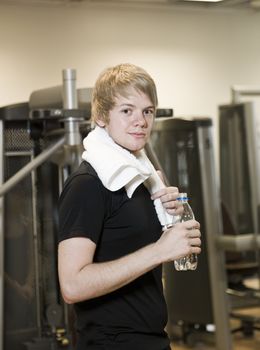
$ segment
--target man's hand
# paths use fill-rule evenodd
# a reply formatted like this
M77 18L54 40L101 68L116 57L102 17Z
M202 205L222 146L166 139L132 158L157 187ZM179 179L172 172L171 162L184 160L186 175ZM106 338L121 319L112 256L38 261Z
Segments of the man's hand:
M179 195L179 191L177 187L168 186L152 194L151 199L154 200L158 198L160 198L161 201L163 205L167 212L171 215L181 215L183 211L183 207L182 204L177 201L177 199ZM161 172L157 171L159 175L163 182L164 182L164 180Z

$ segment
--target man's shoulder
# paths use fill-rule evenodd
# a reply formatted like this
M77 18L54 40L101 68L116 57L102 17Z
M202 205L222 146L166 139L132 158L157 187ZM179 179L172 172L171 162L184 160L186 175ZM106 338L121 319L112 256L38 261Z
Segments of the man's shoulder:
M80 165L77 170L70 174L65 183L64 188L69 187L73 185L73 187L78 186L76 185L80 186L84 184L93 184L95 183L100 185L101 183L100 179L99 179L97 174L93 167L87 162L83 161Z
M91 164L86 161L82 161L82 162L79 167L72 175L72 176L83 175L88 175L92 176L96 178L98 178L98 176L95 170L91 165Z

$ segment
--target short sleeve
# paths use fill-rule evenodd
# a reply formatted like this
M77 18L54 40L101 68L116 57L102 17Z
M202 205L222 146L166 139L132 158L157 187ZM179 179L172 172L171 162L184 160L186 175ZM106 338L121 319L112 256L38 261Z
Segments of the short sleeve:
M97 243L101 234L105 215L105 204L104 195L102 192L101 183L98 178L87 174L79 174L71 179L65 186L61 194L59 201L59 241L74 237L85 237L90 239L95 243Z

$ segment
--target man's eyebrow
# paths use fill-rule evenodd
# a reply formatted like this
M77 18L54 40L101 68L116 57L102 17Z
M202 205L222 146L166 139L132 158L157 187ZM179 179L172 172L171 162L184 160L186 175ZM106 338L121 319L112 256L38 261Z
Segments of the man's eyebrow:
M136 105L129 103L124 103L117 105L120 107L126 106L133 107Z
M121 107L135 107L135 105L130 103L121 103L123 104L119 104L116 106ZM154 105L150 105L143 108L144 109L148 109L150 108L155 109L155 106Z
M152 106L148 106L143 109L154 109L155 110L156 109L155 106L151 105Z

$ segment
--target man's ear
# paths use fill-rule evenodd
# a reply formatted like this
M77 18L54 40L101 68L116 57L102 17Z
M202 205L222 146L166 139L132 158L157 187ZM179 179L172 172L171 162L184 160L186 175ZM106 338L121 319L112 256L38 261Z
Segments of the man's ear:
M99 119L98 119L95 121L98 126L103 128L107 125L106 124L103 120Z

